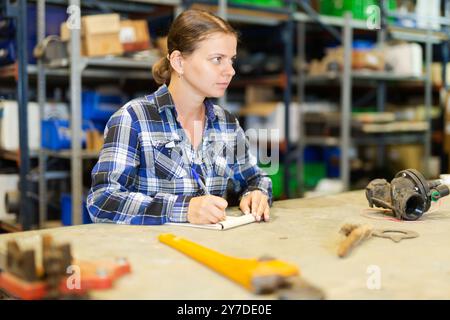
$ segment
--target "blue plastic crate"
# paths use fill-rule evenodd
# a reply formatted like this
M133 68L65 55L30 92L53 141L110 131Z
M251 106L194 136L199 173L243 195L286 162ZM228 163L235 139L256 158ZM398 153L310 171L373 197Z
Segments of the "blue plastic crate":
M325 149L325 158L326 162L327 176L331 178L336 178L340 176L340 163L339 165L340 157L340 148L338 147L328 147L326 148Z
M42 147L48 149L58 151L58 150L69 149L71 148L71 132L69 126L69 121L60 119L51 119L47 120L43 120L41 124L42 124L41 135L41 143ZM82 147L86 147L86 130L95 128L92 124L86 121L83 121Z
M321 162L324 160L323 153L323 147L313 146L306 146L304 149L304 159L305 163Z
M63 193L62 195L61 193L61 219L64 226L68 226L72 225L72 199L70 194ZM86 205L86 201L83 201L82 207L83 205L82 213L83 211L82 222L83 224L87 224L92 223L92 221L89 215Z
M98 131L103 134L107 123L107 121L91 121L92 124L94 128Z
M124 101L123 97L118 95L103 95L98 93L94 91L84 91L82 94L82 111L83 119L87 120L100 121L107 122L112 115L123 105Z

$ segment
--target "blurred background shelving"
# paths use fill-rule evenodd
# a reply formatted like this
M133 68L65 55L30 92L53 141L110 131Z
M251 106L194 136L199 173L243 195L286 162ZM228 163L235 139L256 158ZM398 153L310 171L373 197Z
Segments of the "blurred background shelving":
M29 149L28 133L22 129L17 150L0 150L0 156L5 167L20 169L21 189L30 191L22 193L21 224L27 229L41 225L58 216L59 191L70 193L73 203L81 204L90 185L89 173L98 156L98 150L88 149L83 137L92 127L85 129L84 98L93 92L101 97L113 97L116 109L131 98L154 91L157 87L151 76L151 67L164 53L163 41L168 27L175 16L186 8L199 8L211 11L225 18L239 31L241 36L235 68L237 73L224 98L218 103L238 116L244 129L278 129L279 138L264 137L253 145L253 151L264 144L280 150L277 173L271 174L276 199L303 196L317 187L320 180L332 179L340 191L364 187L365 182L381 175L389 179L399 166L414 166L431 178L439 171L448 171L448 150L446 144L445 105L447 101L447 70L449 35L449 1L439 1L439 14L425 23L412 11L405 13L400 10L421 1L261 1L141 1L62 1L53 0L6 2L2 8L6 22L23 19L23 10L13 10L25 5L27 14L45 19L28 18L28 26L7 37L16 42L16 58L8 64L5 56L0 67L0 85L3 99L17 101L21 115L19 128L27 128L27 113L23 105L35 100L39 106L39 122L56 110L64 114L72 145L55 150L43 147ZM121 20L145 20L150 40L143 56L137 51L91 57L79 54L84 39L76 29L69 30L70 40L65 39L68 51L76 53L48 61L32 57L33 46L41 42L50 34L60 35L60 26L67 18L67 5L81 6L81 16L112 13L119 14ZM415 74L399 74L384 55L396 46L413 44L418 56ZM383 62L355 68L362 51L368 57L382 58ZM380 9L379 21L368 25L366 10L372 4ZM74 224L83 223L83 209L81 205L72 207L70 216ZM33 36L34 40L26 39L27 32ZM29 61L19 59L26 53ZM259 158L260 166L268 168ZM330 59L330 51L337 55ZM47 104L55 105L48 110ZM101 123L96 131L101 132ZM319 73L315 67L323 68ZM33 200L27 200L32 193Z

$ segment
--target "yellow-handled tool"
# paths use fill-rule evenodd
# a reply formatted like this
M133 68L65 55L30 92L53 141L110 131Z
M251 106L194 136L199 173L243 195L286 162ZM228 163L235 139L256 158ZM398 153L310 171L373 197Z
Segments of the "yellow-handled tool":
M250 259L237 258L225 255L211 249L205 247L186 239L178 237L172 234L160 234L159 241L172 247L243 286L254 293L259 294L278 292L281 299L288 299L292 298L297 299L324 299L322 291L309 285L299 277L300 272L297 266L272 258Z

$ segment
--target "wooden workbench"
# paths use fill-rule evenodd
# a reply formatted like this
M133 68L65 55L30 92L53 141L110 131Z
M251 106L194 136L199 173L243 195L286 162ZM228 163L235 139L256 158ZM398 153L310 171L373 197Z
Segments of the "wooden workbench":
M368 206L363 191L358 191L320 198L298 199L275 202L271 212L271 221L267 223L256 223L225 231L214 231L174 226L131 226L108 224L94 224L0 235L0 252L5 252L6 241L15 238L22 247L38 246L43 233L51 234L57 242L71 242L74 258L89 260L118 257L127 257L132 266L132 273L119 280L113 290L92 292L92 297L102 299L260 299L239 286L158 241L157 236L162 233L173 233L217 250L223 253L240 257L255 257L269 255L298 265L305 279L323 289L328 299L450 299L450 196L443 199L417 222L399 222L386 219L366 210ZM411 229L419 233L420 237L395 243L388 239L372 238L357 248L345 259L337 258L336 251L338 241L342 239L338 229L345 223L369 223L375 227ZM379 270L381 289L369 289L367 283L373 285Z

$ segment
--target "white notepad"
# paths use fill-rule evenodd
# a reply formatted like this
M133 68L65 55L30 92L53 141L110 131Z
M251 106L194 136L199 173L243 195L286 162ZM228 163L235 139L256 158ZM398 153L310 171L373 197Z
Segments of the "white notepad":
M190 227L206 229L217 230L225 230L237 227L243 225L255 222L256 221L255 217L251 214L243 215L237 216L227 215L226 220L220 222L215 224L202 224L180 223L166 223L166 225L172 225L186 227Z

